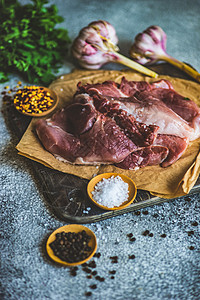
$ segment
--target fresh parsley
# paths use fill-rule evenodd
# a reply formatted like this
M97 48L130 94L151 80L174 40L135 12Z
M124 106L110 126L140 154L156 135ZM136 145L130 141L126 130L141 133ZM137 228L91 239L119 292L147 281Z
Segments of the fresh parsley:
M63 18L58 15L58 11L56 5L47 6L48 0L31 0L32 3L24 5L15 0L0 0L0 78L0 82L6 82L10 73L17 73L23 77L29 82L36 84L40 84L41 83L47 85L55 78L55 76L63 62L69 48L70 40L67 29L57 28L56 24L63 22Z

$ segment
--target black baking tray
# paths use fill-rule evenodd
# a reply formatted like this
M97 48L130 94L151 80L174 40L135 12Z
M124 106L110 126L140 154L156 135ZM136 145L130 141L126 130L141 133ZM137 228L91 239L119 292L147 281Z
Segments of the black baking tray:
M34 180L48 205L48 208L61 220L76 223L88 223L95 222L112 217L134 211L139 209L158 204L172 200L152 196L148 191L140 190L137 191L137 195L135 201L129 206L121 210L105 211L93 204L87 195L87 188L88 180L69 174L64 173L48 168L41 164L31 160L27 160L31 167L35 176ZM17 138L19 140L20 140L31 120L31 118L23 115L16 111L13 105L12 101L3 101L3 112L7 126ZM161 64L150 68L158 73L192 80L187 75L167 64ZM195 185L192 189L190 193L195 193L200 191L200 179L199 177Z

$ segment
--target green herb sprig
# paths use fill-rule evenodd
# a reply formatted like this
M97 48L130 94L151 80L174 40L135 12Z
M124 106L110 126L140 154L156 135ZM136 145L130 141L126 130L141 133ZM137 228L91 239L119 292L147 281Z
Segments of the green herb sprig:
M0 78L0 82L5 82L10 79L8 74L17 73L29 82L36 84L40 84L41 83L47 85L55 78L55 76L62 64L69 48L70 40L67 29L54 27L59 23L63 22L64 19L58 15L58 11L56 5L46 6L49 0L31 0L31 4L21 5L17 0L0 0Z

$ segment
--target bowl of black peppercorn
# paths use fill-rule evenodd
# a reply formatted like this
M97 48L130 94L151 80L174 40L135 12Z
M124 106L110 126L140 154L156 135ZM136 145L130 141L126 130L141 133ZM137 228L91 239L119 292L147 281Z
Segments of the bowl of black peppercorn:
M92 258L95 253L97 249L97 242L95 234L88 228L82 225L76 224L72 224L63 226L54 231L49 237L46 244L46 249L48 254L50 258L56 262L66 266L73 266L82 264Z

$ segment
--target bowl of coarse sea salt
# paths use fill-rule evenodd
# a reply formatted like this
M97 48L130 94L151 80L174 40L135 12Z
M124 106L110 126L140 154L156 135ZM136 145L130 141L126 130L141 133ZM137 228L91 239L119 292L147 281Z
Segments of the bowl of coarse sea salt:
M128 206L133 202L135 198L137 193L137 189L135 183L128 177L124 175L116 173L104 173L94 177L88 184L87 189L88 194L91 200L99 207L105 210L118 210L124 208Z

